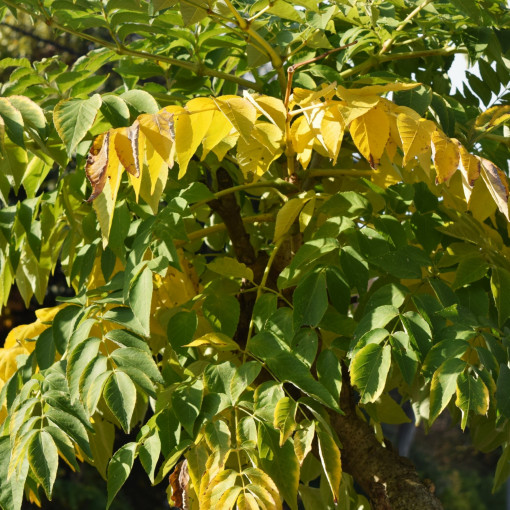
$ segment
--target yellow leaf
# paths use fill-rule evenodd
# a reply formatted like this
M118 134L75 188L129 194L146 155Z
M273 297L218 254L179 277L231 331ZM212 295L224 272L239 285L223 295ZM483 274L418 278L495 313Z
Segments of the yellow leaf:
M138 121L140 125L140 129L154 149L167 164L171 167L173 166L173 147L175 138L174 127L174 114L162 108L157 114L143 114L138 117Z
M164 181L163 185L166 184L166 177L163 176L168 174L168 165L166 160L161 155L153 144L147 140L146 149L146 158L150 179L150 195L153 195L160 179L160 175Z
M397 118L397 126L402 142L404 154L403 164L404 166L412 159L420 154L425 153L431 146L431 136L435 129L435 125L432 121L421 118L417 120L401 112Z
M307 90L308 89L295 88L293 91L291 103L300 105L302 107L316 102L321 100L321 98L327 100L332 98L335 91L336 83L334 82L328 85L324 84L319 90L315 91Z
M436 171L436 183L442 183L448 181L458 168L460 156L457 145L440 130L436 129L432 134L432 139L434 151L433 158Z
M278 213L276 219L274 238L273 242L277 242L285 235L286 235L299 214L304 205L312 198L310 197L298 197L292 199L285 203Z
M188 164L192 157L194 155L209 129L217 106L211 98L195 98L188 102L183 113L175 116L174 124L175 128L175 140L176 158L179 164L179 171L178 178L182 178L186 172Z
M372 168L377 168L378 165L389 137L390 123L387 115L381 106L377 105L362 116L353 120L350 126L350 133L355 144L360 152L369 162Z
M236 342L226 335L219 333L208 333L193 341L187 344L182 347L213 347L218 350L224 350L228 351L235 350L239 350L239 346Z
M324 144L329 156L333 161L333 165L335 165L339 154L344 133L344 123L343 118L338 107L338 103L334 103L324 110L320 127L320 130Z
M305 118L301 116L294 120L291 126L291 139L293 148L295 153L298 154L302 153L305 150L311 148L313 138L313 134L310 130Z
M239 134L234 131L234 133L226 137L217 144L211 151L215 154L219 161L222 161L228 151L232 149L236 144L239 138Z
M131 176L138 178L140 175L144 160L145 141L145 137L140 129L140 124L137 119L132 126L117 129L115 139L115 149L120 162Z
M276 125L282 130L286 129L285 128L287 114L283 102L279 99L269 96L256 96L255 101L259 110L272 122Z
M235 133L235 140L237 141L238 134L233 127L232 123L230 121L221 111L218 110L213 112L212 119L208 130L204 137L203 142L202 156L201 159L203 161L209 152L212 150L226 138Z
M235 96L223 96L217 98L214 100L220 110L228 119L247 145L250 141L250 136L257 117L257 110L248 100Z
M508 206L509 187L506 176L502 170L501 170L493 163L485 158L479 157L481 164L481 175L485 183L500 211L504 214L508 221L510 221Z
M471 193L468 204L468 209L472 214L474 218L481 222L485 221L490 216L496 211L497 205L494 201L490 192L484 180L485 179L478 179L471 190Z
M244 138L240 138L237 147L237 159L239 166L246 177L251 171L251 173L259 177L268 169L271 163L281 155L283 150L282 146L283 132L276 126L268 122L258 122L252 131L250 142L245 142Z
M457 144L460 155L460 169L462 177L462 181L466 202L469 203L475 181L480 177L480 160L475 156L469 153L461 143L457 140L453 139Z
M246 476L251 483L249 484L263 488L269 493L271 499L270 500L276 508L281 508L282 504L280 494L276 485L271 477L261 469L255 467L245 468L242 474Z
M378 104L382 99L378 96L372 96L364 97L360 96L351 98L348 102L341 102L338 107L345 126L348 126L352 121L368 112Z
M107 246L112 223L115 206L116 197L118 192L118 185L115 189L111 187L110 180L107 179L104 188L104 193L102 193L94 200L93 205L101 229L103 249ZM120 185L120 179L117 180L118 184ZM141 179L136 179L139 183Z
M305 204L299 215L300 232L304 231L310 222L313 217L316 201L316 197L317 196L313 195L309 202Z
M410 90L422 84L418 83L389 83L384 85L372 85L359 88L353 88L347 89L340 85L337 88L337 94L339 97L348 101L350 97L357 96L371 96L389 92L392 91L397 91Z

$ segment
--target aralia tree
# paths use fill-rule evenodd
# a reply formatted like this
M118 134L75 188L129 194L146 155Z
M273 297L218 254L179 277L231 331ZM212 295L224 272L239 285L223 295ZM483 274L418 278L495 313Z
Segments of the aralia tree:
M57 56L39 61L9 57L0 60L4 78L0 108L0 305L16 284L27 306L33 297L42 304L50 276L58 268L76 294L54 307L39 309L36 322L12 329L0 354L0 508L19 509L24 495L33 502L51 496L59 461L78 471L80 462L92 463L108 482L108 507L138 461L152 482L168 484L170 504L188 509L290 509L343 508L408 509L442 508L433 491L384 439L381 424L409 421L401 406L410 401L417 423L431 424L446 409L482 452L503 448L494 478L496 488L509 476L510 371L508 353L510 269L508 191L508 43L509 12L502 2L309 1L153 0L1 0L0 13L15 19L21 14L90 43L90 51L68 66ZM468 85L451 95L448 70L456 53L478 63L481 77L468 73ZM133 431L137 432L113 452L113 440Z

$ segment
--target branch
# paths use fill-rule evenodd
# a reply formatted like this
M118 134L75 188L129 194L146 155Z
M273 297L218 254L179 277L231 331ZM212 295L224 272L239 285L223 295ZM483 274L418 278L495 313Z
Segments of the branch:
M425 7L434 0L425 0L413 10L397 27L393 36L384 43L379 55L381 55L390 49L394 42L398 36L400 31L402 31L411 20Z
M76 36L94 43L99 46L105 47L119 55L127 55L155 61L163 62L183 68L188 70L199 76L210 76L236 83L241 86L246 88L250 88L258 92L262 92L262 87L257 83L238 76L214 69L208 68L201 64L197 64L147 52L132 50L124 46L118 46L113 43L86 33L80 32L60 24L51 18L45 18L44 16L35 14L27 9L20 7L12 0L3 0L3 3L12 8L20 10L25 13L43 20L49 25L56 29Z
M438 49L426 50L411 52L404 52L380 55L375 55L371 57L364 62L358 65L339 73L342 78L346 78L358 74L364 74L374 67L382 63L407 59L424 58L439 56L450 56L458 53L463 54L468 54L467 49L454 47L447 47Z
M340 402L341 409L345 414L330 413L332 424L342 444L342 461L345 471L350 473L368 496L375 510L442 510L442 505L430 489L420 479L415 468L409 460L399 456L391 447L385 447L380 443L367 423L358 417L352 388L349 382L349 375L347 370L344 366L342 388Z

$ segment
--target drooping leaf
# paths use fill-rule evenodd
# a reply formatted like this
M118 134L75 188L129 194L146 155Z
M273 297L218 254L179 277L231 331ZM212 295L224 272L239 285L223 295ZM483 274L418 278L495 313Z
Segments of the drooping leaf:
M486 414L489 406L489 392L481 378L462 372L457 379L457 388L456 392L457 396L455 404L462 412L461 428L464 430L466 426L470 411L482 415Z
M457 169L459 165L460 156L458 146L440 130L436 129L432 134L432 140L434 151L434 164L436 168L436 181L439 183L447 182L452 176Z
M433 423L449 402L456 390L457 380L459 376L466 367L466 363L458 358L452 358L446 360L438 369L434 374L432 378L430 394L430 408L429 423Z
M317 429L317 434L320 459L333 496L335 504L338 501L342 471L340 450L335 441L328 431L325 430L319 423Z
M47 497L51 500L53 485L56 478L58 463L58 452L57 447L51 435L43 429L33 436L28 447L28 457L31 468L37 479L43 487Z
M432 132L435 130L435 124L431 121L421 118L415 119L401 112L397 118L397 124L400 136L402 140L404 154L403 165L405 165L415 157L426 152L430 149Z
M276 404L273 425L276 429L280 431L280 446L282 446L292 434L296 428L295 413L296 415L297 406L294 400L288 397L284 397Z
M131 442L124 445L118 450L115 453L108 466L108 475L107 479L108 499L106 509L110 507L113 500L118 492L126 481L130 473L137 454L137 443Z
M351 379L351 383L356 386L360 394L362 403L373 402L378 398L384 389L391 362L391 347L388 345L383 346L371 343L359 350L353 359L350 367Z

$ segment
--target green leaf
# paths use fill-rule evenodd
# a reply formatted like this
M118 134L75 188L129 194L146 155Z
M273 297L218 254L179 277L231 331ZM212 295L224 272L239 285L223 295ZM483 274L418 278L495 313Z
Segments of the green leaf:
M432 333L429 324L417 312L409 311L400 316L401 320L410 339L416 350L421 354L422 358L428 353L432 345Z
M456 358L452 358L446 360L438 369L434 374L432 378L430 394L430 409L429 422L431 425L448 404L456 390L457 379L466 367L466 362Z
M250 361L236 368L236 371L230 383L229 393L233 404L237 403L238 399L248 386L254 382L261 370L261 364L256 361Z
M392 349L392 353L399 368L403 378L407 384L411 385L417 372L419 362L417 355L413 349L408 335L402 331L394 332L390 337L390 342Z
M129 126L130 116L129 109L125 101L118 96L108 94L102 96L101 112L114 128Z
M280 493L292 510L297 510L297 494L299 483L299 463L295 453L292 441L286 441L280 448L279 439L279 433L272 428L264 424L260 424L258 438L258 447L260 459L260 467L270 476L277 486Z
M223 420L216 420L216 421L208 423L205 428L205 435L208 445L213 452L219 451L223 456L231 447L231 437L229 427Z
M317 359L316 368L319 381L326 387L336 401L339 401L342 384L342 378L341 363L332 350L326 349L320 353Z
M236 331L240 315L240 305L238 300L233 296L227 295L221 296L220 300L217 296L210 295L203 301L202 308L205 319L206 317L216 331L218 331L230 337L233 337Z
M331 302L337 311L343 314L347 314L351 301L351 291L349 286L339 269L334 266L328 266L326 269L326 276L328 295Z
M158 383L162 383L164 382L160 372L153 358L145 351L143 351L134 347L126 347L120 348L112 352L111 357L119 367L131 367L140 370L153 381Z
M351 363L350 371L351 373L351 382L359 391L362 403L373 402L380 396L384 388L391 363L391 347L388 345L383 346L373 343L367 345L357 352Z
M491 279L491 288L498 313L499 325L502 326L510 316L510 302L505 290L510 288L510 272L500 267L493 267Z
M359 339L366 333L378 328L383 328L393 319L399 314L398 310L395 306L389 305L383 305L367 312L361 319L356 329L354 337L355 339Z
M44 136L45 134L47 123L44 113L40 106L28 98L23 96L13 95L8 98L10 103L21 113L25 126L30 127L38 132L40 136Z
M275 407L273 424L274 428L280 431L280 448L292 434L296 428L296 423L295 418L297 407L296 401L288 397L284 397L279 400Z
M129 433L131 421L135 406L136 400L136 388L130 377L126 373L119 371L114 371L108 379L104 387L104 398L106 403L113 414L117 419L126 433Z
M145 336L150 335L150 325L151 307L153 288L152 271L146 266L140 273L132 285L129 292L129 303L135 317L140 324Z
M20 147L24 148L24 137L23 139L24 125L23 118L20 111L13 105L11 103L8 98L0 98L0 118L2 118L5 126L5 132L12 142Z
M203 0L193 4L188 4L185 2L180 2L180 8L183 21L186 26L200 22L204 18L208 16L209 4Z
M34 474L43 487L47 497L51 500L52 491L57 472L58 464L58 451L52 436L44 430L34 435L28 446L28 457L30 465Z
M378 423L396 424L409 423L411 421L402 408L390 395L383 393L376 402L364 404L364 408L371 418Z
M274 412L277 402L285 396L283 391L282 384L275 381L266 381L257 386L254 395L254 407L255 415L260 417L265 421L271 423L274 418Z
M510 475L510 446L508 443L504 446L502 454L498 461L496 468L494 479L493 487L492 489L493 493L497 491L501 488L502 484L505 483Z
M58 352L62 355L65 351L69 340L75 328L76 323L83 310L81 307L71 305L65 307L57 313L53 321L53 340Z
M295 328L305 325L316 327L324 315L328 306L326 279L325 273L321 271L311 273L304 277L299 283L293 294L294 313L293 320Z
M106 509L108 509L118 492L126 481L130 473L137 454L137 443L131 442L124 445L118 450L115 453L108 466L107 477L107 483L108 499Z
M499 374L497 382L497 389L495 394L497 403L497 408L501 414L507 418L510 418L510 369L507 365L501 364Z
M201 380L196 380L193 384L186 386L180 386L173 391L171 397L172 406L181 424L191 437L194 437L193 426L200 412L203 395L203 384Z
M79 395L79 387L80 379L90 361L97 356L101 342L100 338L90 338L85 341L80 343L72 352L67 363L66 372L69 385L70 395L71 401L74 401Z
M193 311L190 312L186 311L181 311L171 317L168 323L167 332L168 339L170 344L176 353L180 355L185 355L188 349L181 346L189 344L192 340L196 330L198 322L197 321L197 314Z
M300 428L295 432L294 437L294 449L299 462L302 467L304 460L312 448L312 443L315 436L315 422L306 420L304 420L299 423Z
M257 300L254 306L252 315L252 319L254 324L258 331L263 330L269 318L273 315L277 308L278 297L274 294L270 293L265 293L260 296Z
M52 437L57 447L59 453L65 460L75 471L79 471L79 466L76 460L74 445L66 434L60 429L56 427L52 426L47 426L44 430L48 432Z
M480 255L474 255L476 256L463 258L459 264L455 274L455 279L452 286L453 289L457 289L472 282L476 281L484 277L489 269L489 265L484 257Z
M70 156L78 144L86 135L89 130L92 126L102 102L99 94L95 94L90 99L66 99L58 103L55 107L53 114L53 118L55 126L59 135L66 147L68 155Z
M159 107L156 101L148 92L141 90L130 90L120 95L120 96L125 102L135 110L137 114L146 113L155 114L159 111Z
M342 471L340 451L335 441L328 431L326 431L319 423L317 426L317 434L319 450L319 454L324 471L334 498L335 504L338 500Z
M487 413L489 405L489 391L480 377L474 377L473 375L462 372L457 379L457 388L456 392L457 396L455 404L462 412L461 428L464 430L466 426L468 417L470 411L483 415Z
M6 510L21 510L23 491L29 467L29 463L26 459L22 462L20 473L12 475L9 480L9 474L8 470L11 453L10 437L7 436L0 438L0 478L2 482L0 485L0 507Z
M161 452L161 442L158 433L155 432L144 439L138 450L139 459L147 474L152 484L154 484L154 478L156 466Z

